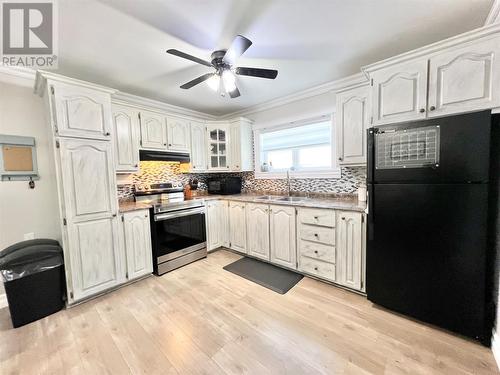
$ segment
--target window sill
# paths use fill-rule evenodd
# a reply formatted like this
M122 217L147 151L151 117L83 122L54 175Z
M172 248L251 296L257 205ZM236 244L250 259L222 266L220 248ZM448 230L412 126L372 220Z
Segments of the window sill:
M295 179L311 179L334 178L341 178L341 172L340 167L339 169L323 171L302 171L290 172L290 178ZM255 171L255 179L286 179L286 172L267 172Z

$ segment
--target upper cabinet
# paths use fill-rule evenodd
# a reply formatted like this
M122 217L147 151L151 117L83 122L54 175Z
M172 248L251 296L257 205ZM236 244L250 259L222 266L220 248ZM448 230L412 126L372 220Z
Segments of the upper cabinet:
M60 136L93 139L100 139L111 140L111 106L109 93L85 87L66 84L60 82L51 85L50 89L52 97L53 117L56 135Z
M115 158L115 163L116 171L120 173L130 173L138 171L139 163L139 148L140 134L139 111L131 107L119 105L113 105L113 131L115 140L114 144Z
M427 60L423 59L393 66L374 72L371 76L372 80L373 110L373 124L377 125L402 121L417 120L425 118L427 94Z
M158 149L162 150L166 149L167 145L167 137L166 118L162 115L158 113L151 112L141 111L140 115L141 147L147 149Z
M190 149L191 169L192 172L202 172L206 170L207 166L207 156L206 137L206 133L205 124L198 122L191 122L190 132L191 134L191 145Z
M217 124L213 124L207 125L208 164L208 170L226 171L229 170L228 153L229 126L225 123L219 123Z
M459 112L478 110L500 106L500 39L494 38L474 45L443 52L430 58L429 65L429 116L439 116Z
M239 118L229 123L230 140L229 155L229 169L234 172L247 171L253 171L253 136L251 124L249 120L243 118Z
M167 117L167 142L168 140L167 148L169 151L180 152L189 152L190 134L190 126L189 121L183 119L172 117Z
M500 107L500 25L491 25L403 54L363 68L371 79L373 104L371 123L375 125L408 121L495 108Z
M357 87L336 93L336 127L337 155L339 164L352 166L366 164L367 136L366 131L369 126L370 118L370 87L366 85L365 86Z

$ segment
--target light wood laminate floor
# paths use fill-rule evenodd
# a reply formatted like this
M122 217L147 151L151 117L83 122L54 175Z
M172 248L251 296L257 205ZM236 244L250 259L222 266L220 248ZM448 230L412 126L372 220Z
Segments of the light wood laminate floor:
M490 349L373 306L366 298L306 277L285 295L280 295L223 270L223 266L238 259L238 255L222 250L209 255L207 259L199 261L160 277L151 277L94 300L56 314L18 329L12 329L7 308L0 310L0 374L241 374L477 374L498 374Z

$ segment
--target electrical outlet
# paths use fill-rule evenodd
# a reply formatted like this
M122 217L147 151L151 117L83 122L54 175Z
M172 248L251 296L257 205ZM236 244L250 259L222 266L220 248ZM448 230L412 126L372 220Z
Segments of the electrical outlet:
M24 236L24 240L30 240L35 239L35 233L33 232L29 233L25 233Z

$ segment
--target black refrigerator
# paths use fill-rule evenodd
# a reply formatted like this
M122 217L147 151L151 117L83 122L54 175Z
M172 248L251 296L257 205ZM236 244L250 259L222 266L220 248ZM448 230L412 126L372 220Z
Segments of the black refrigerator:
M493 270L495 262L494 237L498 230L498 147L495 140L499 139L498 118L488 111L377 127L368 130L368 168L367 172L368 208L366 275L367 299L381 306L478 340L489 346L494 312L493 295Z

